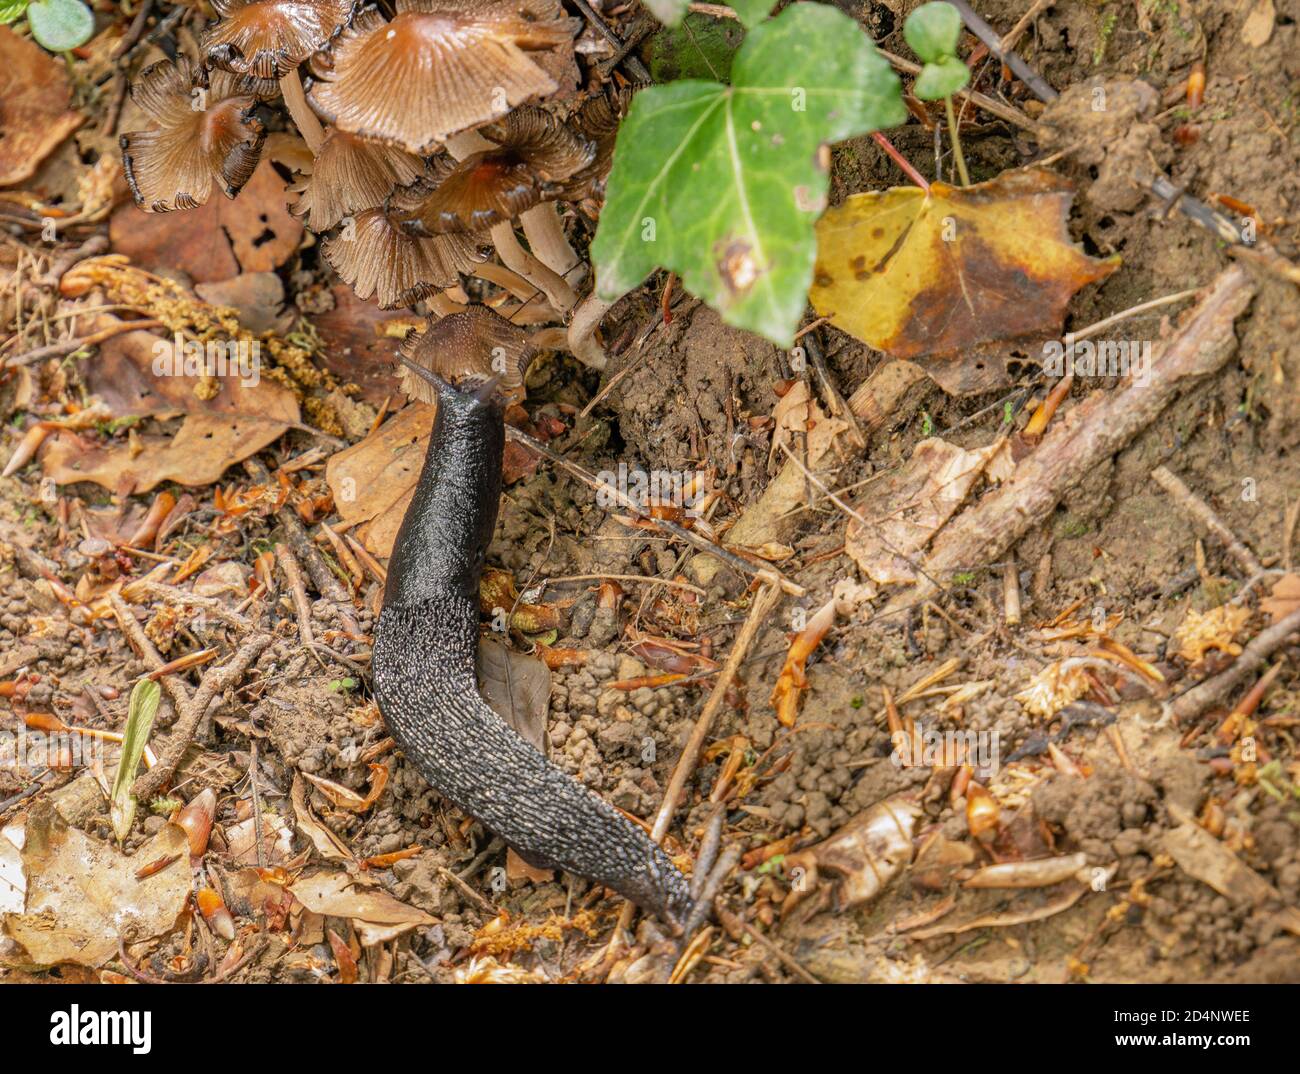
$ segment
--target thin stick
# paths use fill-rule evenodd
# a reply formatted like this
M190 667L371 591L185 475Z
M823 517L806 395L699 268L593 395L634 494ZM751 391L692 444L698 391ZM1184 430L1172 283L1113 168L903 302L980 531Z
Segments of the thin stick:
M877 131L872 133L873 139L911 180L916 185L928 194L930 190L930 184L898 150L886 136Z
M26 365L56 357L61 357L87 347L94 346L116 335L130 331L151 329L163 326L163 322L154 319L146 320L124 321L87 336L69 339L49 344L6 359L3 368L11 368Z
M702 596L706 595L706 591L698 586L686 582L652 577L618 574L576 574L537 580L534 584L543 587L560 583L575 581L614 580L645 584L661 585L690 591Z
M807 984L821 984L820 980L815 977L796 960L775 943L756 930L748 922L740 921L741 926L747 934L766 950L778 958L780 962Z
M153 670L162 668L165 663L150 639L145 634L134 614L120 594L114 591L109 593L109 601L120 627L137 655ZM187 686L178 675L167 674L162 677L161 686L166 690L178 717L189 703L190 697Z
M1162 465L1152 471L1151 476L1174 500L1181 509L1199 523L1222 544L1244 570L1247 576L1252 578L1262 574L1264 569L1251 550L1245 546L1217 515L1209 505L1192 491L1178 476Z
M1029 9L1006 35L1001 39L1000 48L1004 53L1013 49L1020 38L1036 17L1046 8L1053 5L1056 0L1036 0Z
M1003 102L967 87L957 91L956 96L964 101L968 101L992 115L1032 133L1038 133L1038 124L1018 110ZM915 76L921 72L920 65L879 48L876 51L898 71Z
M1058 94L1039 74L1014 52L1004 48L1001 38L985 20L978 15L966 0L950 0L961 15L968 29L989 48L990 52L1009 67L1014 74L1037 96L1043 100L1054 99Z
M237 684L247 670L272 642L272 635L264 632L245 642L226 665L209 669L204 675L194 696L184 708L166 743L159 752L158 765L136 779L132 792L142 801L151 800L171 778L189 746L208 707L214 697Z
M1197 717L1208 708L1222 699L1242 681L1265 664L1274 651L1286 642L1289 635L1300 631L1300 608L1259 633L1244 649L1232 666L1221 674L1209 679L1183 694L1171 703L1167 703L1159 724L1172 718L1175 723L1181 723Z

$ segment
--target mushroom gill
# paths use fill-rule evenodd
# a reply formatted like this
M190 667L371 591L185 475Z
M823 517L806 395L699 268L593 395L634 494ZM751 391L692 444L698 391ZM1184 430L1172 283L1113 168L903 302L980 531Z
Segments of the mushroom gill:
M411 184L423 174L422 161L396 147L368 141L332 127L326 135L313 164L311 174L289 189L297 196L290 208L295 214L306 217L309 228L318 232L326 231L339 223L346 215L382 205L394 187Z
M410 305L458 282L458 273L485 259L474 236L468 233L442 235L426 238L412 238L394 225L379 207L360 212L351 223L323 243L323 255L339 275L363 301L374 295L382 308L387 309Z
M312 89L311 103L324 116L342 130L399 145L415 154L429 155L452 135L501 117L519 104L556 91L556 81L528 57L527 51L570 46L578 21L564 16L557 0L396 0L397 15L387 22L374 7L363 10L334 45L333 71Z
M543 109L524 106L479 131L498 145L494 148L475 153L458 162L444 159L432 165L429 175L413 187L396 193L390 203L390 216L412 235L427 235L461 231L480 231L518 216L539 203L560 197L563 182L589 166L596 156L596 145L571 131Z
M354 0L211 0L220 20L204 34L203 47L205 62L234 72L252 74L265 79L280 79L314 53L325 47L346 26L355 6Z
M137 205L149 213L194 208L207 201L215 184L231 199L244 187L257 165L266 131L253 113L261 86L257 80L220 71L206 74L182 55L175 61L162 61L146 69L130 90L132 99L158 124L153 129L120 135L125 176Z

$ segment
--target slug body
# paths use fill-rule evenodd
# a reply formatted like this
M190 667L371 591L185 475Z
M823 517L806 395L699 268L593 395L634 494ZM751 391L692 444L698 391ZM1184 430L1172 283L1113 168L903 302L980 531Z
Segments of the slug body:
M493 830L529 862L540 867L564 869L610 887L680 930L693 905L688 883L659 846L607 803L564 773L510 727L479 696L474 672L479 633L479 580L498 513L504 443L503 410L491 391L465 392L439 380L436 418L416 492L395 541L372 657L375 694L392 734L432 787Z

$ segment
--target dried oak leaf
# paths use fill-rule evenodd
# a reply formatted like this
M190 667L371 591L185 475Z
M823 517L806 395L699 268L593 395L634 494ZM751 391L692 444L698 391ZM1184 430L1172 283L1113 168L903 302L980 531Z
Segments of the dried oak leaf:
M889 481L885 488L875 487L869 498L869 513L859 510L871 525L867 527L851 519L846 530L846 552L872 581L880 585L911 583L917 578L909 559L926 546L960 506L1001 445L997 443L971 452L934 437L918 443L910 460Z
M95 444L67 431L59 432L47 440L42 459L45 474L61 485L90 480L120 495L145 492L168 480L193 487L215 483L229 466L249 457L276 440L288 427L282 422L263 418L197 413L187 416L174 436L139 436L132 445Z
M1190 663L1195 664L1202 660L1210 649L1217 649L1232 657L1241 654L1242 648L1232 640L1250 618L1251 612L1248 607L1225 604L1202 613L1190 608L1176 631L1173 639L1178 645L1177 654Z
M993 180L962 189L935 182L928 193L914 187L859 194L828 210L817 224L818 253L810 299L816 311L838 327L891 356L914 360L949 393L989 390L1006 380L1005 366L994 358L1008 351L1011 342L1032 355L1047 338L1058 338L1069 299L1082 287L1105 278L1118 267L1119 257L1095 260L1070 240L1066 222L1073 191L1066 181L1041 168L1007 173Z
M28 815L21 854L26 878L25 910L3 915L3 931L26 951L24 962L46 965L70 962L94 968L118 953L118 936L130 928L139 941L170 930L185 907L191 884L187 835L178 825L167 824L131 857L67 824L47 801L37 801ZM138 877L141 866L167 859L176 860L148 876Z
M0 187L20 183L30 178L45 158L84 121L84 116L70 107L71 91L63 60L6 27L0 25Z

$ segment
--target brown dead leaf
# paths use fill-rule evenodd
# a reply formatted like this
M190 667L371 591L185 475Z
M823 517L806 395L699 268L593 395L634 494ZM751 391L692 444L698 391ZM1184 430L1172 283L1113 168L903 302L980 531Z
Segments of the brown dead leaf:
M170 930L185 906L191 886L188 839L183 829L169 823L132 857L68 825L48 801L38 800L28 815L21 854L26 877L25 910L3 915L4 931L25 950L27 958L18 960L44 966L67 962L95 968L117 953L118 937L131 929L135 941L150 938ZM136 875L143 865L171 857L176 861L141 879Z
M283 336L292 330L295 318L293 313L284 309L285 295L283 281L273 272L258 271L242 273L227 280L198 284L194 289L199 298L212 305L234 309L243 328L253 335L273 333Z
M541 752L546 753L546 725L552 681L551 671L541 658L517 652L493 638L484 637L480 639L476 666L480 690L485 701L505 722Z
M0 26L0 187L20 183L34 175L41 162L84 121L84 116L70 107L71 89L62 59L47 52L33 41L18 35L6 26Z
M1273 34L1276 18L1274 0L1255 0L1247 16L1240 32L1241 41L1250 48L1259 48L1266 44Z
M1191 607L1177 629L1173 639L1178 646L1178 655L1192 664L1199 663L1210 649L1216 649L1232 656L1240 655L1242 648L1232 640L1249 619L1251 613L1248 607L1225 604L1201 614Z
M327 464L326 478L335 503L344 521L351 524L365 523L353 531L368 551L380 557L388 557L421 470L435 411L434 406L412 403L361 442L333 455Z
M792 882L792 889L782 906L782 916L786 917L810 895L816 893L818 898L811 911L831 905L838 913L862 905L877 896L902 868L911 862L913 854L912 834L921 812L919 807L900 798L891 798L876 804L853 818L829 838L803 851L785 856L784 867ZM839 880L827 882L822 873L832 874Z
M438 920L423 911L400 902L381 889L361 886L354 878L343 872L320 872L296 880L288 887L295 898L310 911L325 916L343 917L351 920L362 946L367 948L390 940L415 927L435 924Z
M907 560L923 549L956 511L999 448L999 442L973 452L933 437L917 444L909 461L882 486L877 485L859 512L872 526L864 527L856 519L848 522L845 551L872 581L881 585L915 582L916 574Z
M110 237L114 250L146 268L179 270L194 280L202 283L226 280L242 272L269 272L279 267L297 249L303 234L303 224L288 212L284 183L269 160L262 161L236 200L215 197L196 209L171 213L145 213L132 203L121 206L110 218Z
M364 796L341 784L309 773L303 773L306 779L310 782L337 808L353 812L363 812L369 809L378 799L387 785L390 771L386 765L375 763L369 765L371 773L370 786Z
M1270 597L1260 600L1260 609L1270 616L1270 623L1275 623L1300 609L1300 575L1290 573L1279 578L1270 591Z
M398 395L398 381L395 371L395 353L404 331L391 335L389 325L400 327L410 325L411 318L381 310L375 302L359 300L346 284L337 284L330 289L335 302L333 310L315 315L312 319L324 344L322 355L325 364L341 381L355 383L362 389L362 398L373 404L381 404L385 398Z
M251 456L279 438L287 426L280 422L266 419L198 413L187 416L173 437L145 435L133 439L139 450L126 445L96 443L75 433L59 432L46 441L41 459L45 474L61 485L91 480L119 495L146 492L167 480L191 487L215 483L229 466Z
M1118 257L1100 261L1087 256L1070 238L1066 220L1073 194L1070 183L1042 168L1005 173L994 180L963 189L936 182L928 194L915 186L854 195L827 211L817 224L818 255L810 299L816 311L838 327L891 356L914 360L952 394L987 390L1006 381L1005 364L993 360L1013 340L1037 354L1043 341L1059 337L1066 307L1076 291L1109 275L1119 264Z
M197 390L208 379L192 373L177 375L169 370L186 368L188 351L191 366L198 368L193 359L201 345L191 341L178 351L175 338L167 339L146 331L132 331L111 337L100 345L99 353L82 366L89 390L104 400L114 417L137 415L166 417L181 413L203 413L261 418L292 424L301 420L297 399L290 389L262 374L254 361L253 341L231 342L230 348L243 347L247 361L240 360L243 371L253 371L247 377L232 365L228 374L212 378L218 393L206 399ZM108 314L97 316L88 327L93 333L121 323L116 317ZM163 375L155 374L155 361L166 363L159 367L170 371Z

